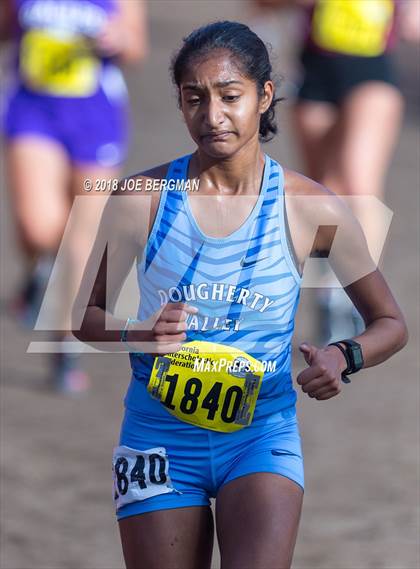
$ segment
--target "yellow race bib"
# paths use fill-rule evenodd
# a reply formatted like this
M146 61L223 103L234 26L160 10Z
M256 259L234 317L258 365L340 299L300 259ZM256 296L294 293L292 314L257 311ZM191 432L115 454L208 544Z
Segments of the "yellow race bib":
M327 50L350 55L371 57L380 55L385 51L388 35L393 19L394 4L392 0L318 0L314 11L312 27L312 39L320 47Z
M34 29L25 33L21 41L20 52L20 73L25 84L30 88L39 92L57 96L63 96L84 97L92 95L97 89L100 66L100 61L93 53L86 38L79 36L60 37L47 30Z
M151 396L159 400L169 412L183 421L203 428L226 433L236 431L251 424L264 372L262 363L241 350L220 344L202 341L192 341L184 344L178 352L156 357L147 388Z

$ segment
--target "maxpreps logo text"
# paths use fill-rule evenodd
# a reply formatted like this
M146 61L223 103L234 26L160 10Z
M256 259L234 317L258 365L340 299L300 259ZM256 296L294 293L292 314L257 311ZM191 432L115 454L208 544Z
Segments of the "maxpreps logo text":
M233 362L221 357L220 359L214 360L208 357L195 358L193 368L197 372L221 372L225 371L235 377L244 378L247 373L251 373L271 371L275 371L276 367L276 361L259 361L253 365L246 357L238 356Z

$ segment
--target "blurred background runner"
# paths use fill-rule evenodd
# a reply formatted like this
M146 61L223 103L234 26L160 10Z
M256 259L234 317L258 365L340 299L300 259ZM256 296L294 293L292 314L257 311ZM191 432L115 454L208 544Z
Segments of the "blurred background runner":
M15 216L19 239L26 259L26 274L20 291L13 302L13 308L20 320L31 328L35 325L57 250L61 241L74 196L87 195L83 188L84 180L109 180L120 176L120 167L126 156L128 141L128 93L119 65L129 63L137 63L145 57L148 44L145 5L142 1L101 0L9 0L2 3L1 34L14 43L3 120L6 168L12 208ZM65 393L81 393L88 387L89 379L79 364L79 356L66 351L66 340L71 339L69 332L69 303L76 288L86 259L84 253L95 229L98 212L98 200L84 199L83 209L73 221L67 254L65 282L61 284L58 306L60 323L54 339L61 342L62 349L52 355L51 387Z
M420 34L420 14L418 2L399 0L255 0L254 8L259 30L264 29L264 23L277 8L299 8L300 12L293 22L293 29L300 38L300 74L294 94L289 83L289 95L294 97L293 120L297 139L307 175L338 194L350 196L375 196L383 201L386 175L400 129L403 110L403 99L399 87L398 77L391 58L391 53L399 37L418 42ZM317 301L320 320L320 342L328 342L343 337L350 337L363 329L363 324L356 310L352 308L344 291L336 286L329 276L324 275L325 288L319 290ZM362 200L351 203L363 227L372 254L380 243L384 230L382 218ZM265 37L275 48L278 41L272 22Z

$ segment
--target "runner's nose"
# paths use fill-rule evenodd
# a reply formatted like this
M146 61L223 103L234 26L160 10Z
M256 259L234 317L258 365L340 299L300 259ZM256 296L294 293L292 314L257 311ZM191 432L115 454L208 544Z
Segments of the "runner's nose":
M206 125L210 128L214 129L218 128L223 124L224 120L224 115L222 106L220 101L215 98L209 98L207 105L204 106L204 121Z

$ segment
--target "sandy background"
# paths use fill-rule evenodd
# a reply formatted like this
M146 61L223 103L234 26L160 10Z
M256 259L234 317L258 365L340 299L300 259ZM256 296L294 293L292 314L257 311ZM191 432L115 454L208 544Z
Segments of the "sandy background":
M302 522L294 560L294 569L349 569L378 568L413 569L419 566L418 545L418 470L419 434L418 339L419 137L418 103L415 96L419 86L418 49L402 46L397 53L404 91L408 104L402 133L387 181L387 205L395 212L384 259L383 270L406 315L411 333L410 345L388 363L358 375L340 397L324 403L300 397L298 406L305 450L306 490ZM80 401L69 400L48 392L45 387L46 369L45 356L25 354L29 343L41 336L21 329L3 310L0 316L2 357L1 378L1 568L6 569L116 569L123 566L111 495L111 450L118 437L123 397L129 378L128 360L124 355L86 355L86 364L93 379L93 390ZM142 71L127 74L133 104L133 147L125 172L133 172L160 163L192 149L178 112L167 72L169 56L184 34L207 20L244 17L243 2L153 0L150 5L152 52ZM1 191L2 216L1 300L6 304L18 282L22 270L3 180ZM280 119L282 131L276 142L268 146L267 151L287 167L300 168L284 105ZM315 340L312 302L313 292L305 290L298 315L296 340ZM292 30L280 22L279 36L284 43ZM288 61L280 61L281 72L290 69ZM297 355L295 376L303 362ZM214 568L218 567L218 555L215 549Z

